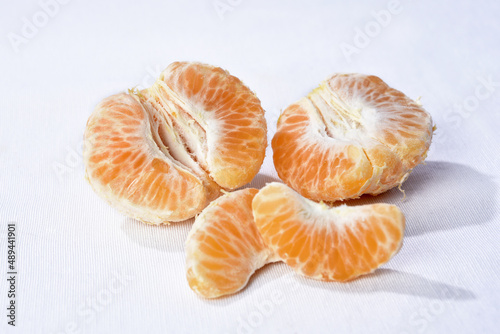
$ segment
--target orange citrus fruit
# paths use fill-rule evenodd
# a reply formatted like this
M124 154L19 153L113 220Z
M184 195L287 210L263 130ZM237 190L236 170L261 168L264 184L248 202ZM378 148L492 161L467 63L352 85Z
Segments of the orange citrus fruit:
M378 77L359 74L335 74L325 81L308 95L285 109L278 120L277 131L272 141L274 163L279 176L284 182L304 196L317 201L332 201L358 197L366 193L376 195L403 183L414 167L424 161L431 142L433 127L431 116L416 102L412 100L399 91L390 87Z
M188 219L198 213L212 200L220 195L221 189L235 189L251 181L258 171L263 161L267 143L264 113L259 100L240 80L220 68L199 63L177 62L170 65L150 88L114 95L103 100L89 118L85 132L84 157L87 178L94 190L111 204L128 215L145 222L157 224Z
M290 266L297 272L305 276L321 280L346 281L371 272L391 259L398 251L402 244L405 222L403 214L396 206L387 204L376 204L352 207L344 205L330 208L325 203L317 203L305 198L284 184L278 183L269 183L253 199L252 207L256 225L264 240L278 258Z
M255 271L273 260L271 251L264 243L262 238L257 229L252 214L252 201L258 190L249 188L225 194L214 201L197 216L186 242L186 253L187 279L190 287L198 294L206 298L214 298L234 293L244 288L250 277Z

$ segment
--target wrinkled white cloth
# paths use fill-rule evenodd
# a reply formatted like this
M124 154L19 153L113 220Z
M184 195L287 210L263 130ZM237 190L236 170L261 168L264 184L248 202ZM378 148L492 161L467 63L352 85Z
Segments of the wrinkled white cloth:
M1 9L0 154L0 333L455 333L496 333L499 326L499 202L500 50L500 3L493 1L418 1L288 1L284 2L219 0L175 1L104 1L33 0L4 2ZM298 277L284 264L272 264L258 271L240 294L217 300L202 300L190 290L185 278L184 242L192 222L160 227L148 226L123 216L98 197L84 180L81 153L81 141L87 118L101 98L137 86L149 86L161 70L175 60L196 60L220 66L242 79L258 95L267 113L270 142L280 110L308 93L333 72L358 72L378 75L390 85L421 101L433 117L438 129L425 165L418 166L405 184L406 200L397 188L377 197L364 197L356 203L388 202L400 206L407 218L406 236L400 254L373 274L348 283L326 283ZM17 233L16 328L7 325L7 224L15 221ZM250 186L260 187L276 178L270 147L261 171Z

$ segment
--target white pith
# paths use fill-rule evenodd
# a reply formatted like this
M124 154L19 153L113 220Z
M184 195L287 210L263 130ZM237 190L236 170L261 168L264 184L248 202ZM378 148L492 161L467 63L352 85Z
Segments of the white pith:
M311 126L314 130L311 132L322 134L326 146L330 140L336 144L340 142L361 147L368 147L381 143L370 135L377 132L376 125L380 120L380 115L374 107L367 104L360 99L356 99L348 101L343 101L336 92L331 89L328 84L323 83L308 96L298 102L308 114L311 120Z
M161 124L157 129L161 138L157 138L156 143L160 146L169 151L169 156L175 161L195 174L207 182L210 178L209 168L206 157L208 149L207 141L206 137L212 135L207 130L207 113L180 98L177 93L172 90L162 81L158 80L155 84L147 90L143 91L138 94L140 100L144 107L147 108L151 116L155 114L161 118Z
M203 168L207 175L213 180L214 175L219 171L218 168L220 164L215 161L218 153L216 149L218 145L219 136L221 130L220 121L213 117L214 112L207 112L203 107L202 103L183 97L177 92L173 90L165 84L165 80L172 82L178 82L179 74L175 75L167 69L161 73L156 83L167 91L168 89L168 95L173 97L176 102L186 110L190 117L196 121L204 130L204 137L191 136L193 143L196 147L197 161L203 165ZM230 76L229 72L225 71L226 75ZM176 87L177 91L180 88Z

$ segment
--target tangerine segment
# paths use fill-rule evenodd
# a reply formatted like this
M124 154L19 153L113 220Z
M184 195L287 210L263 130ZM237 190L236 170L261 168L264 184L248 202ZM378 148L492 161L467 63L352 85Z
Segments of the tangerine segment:
M274 163L279 176L287 184L304 196L314 200L332 201L358 197L365 193L376 195L401 184L415 166L423 162L431 143L433 128L431 116L417 103L398 91L390 87L377 77L359 74L336 74L321 84L307 96L285 109L278 120L277 131L272 141Z
M185 220L203 209L207 200L207 192L201 180L188 169L177 163L165 152L160 149L154 140L150 125L150 116L138 101L133 96L126 94L118 94L105 99L98 105L88 121L85 136L84 158L86 165L86 176L95 191L111 204L130 216L149 223L161 223L167 220L172 221Z
M161 75L159 79L152 89L160 92L160 96L173 95L172 101L187 101L189 104L180 105L179 109L180 113L185 112L195 124L200 125L206 132L205 153L202 158L205 162L211 178L221 186L228 189L235 189L251 181L258 172L265 156L265 149L267 145L267 130L264 112L257 97L236 77L231 75L223 69L199 63L172 63Z
M302 275L320 280L331 281L346 281L371 272L391 259L398 251L402 245L405 223L404 215L395 205L377 204L352 207L344 205L331 208L323 203L316 203L305 198L284 184L271 182L258 192L252 203L255 222L265 242L273 251L276 256Z
M220 68L209 65L194 63L172 63L151 88L112 96L101 103L89 120L85 136L84 157L87 178L95 190L112 204L129 215L143 221L156 224L187 219L197 214L212 200L221 195L221 189L234 189L251 181L258 171L263 160L267 143L264 113L256 96L239 80Z
M264 243L255 224L252 213L252 201L258 190L249 188L226 194L214 201L198 215L186 241L187 280L191 289L201 296L207 298L214 298L234 293L242 289L247 283L251 275L257 270L272 260L271 251Z

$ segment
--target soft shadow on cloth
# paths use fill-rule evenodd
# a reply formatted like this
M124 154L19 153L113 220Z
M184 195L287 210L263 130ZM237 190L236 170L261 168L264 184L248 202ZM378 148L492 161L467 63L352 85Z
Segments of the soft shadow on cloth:
M122 232L133 242L145 248L154 249L163 252L173 252L177 253L184 252L184 245L188 234L194 222L194 219L190 219L182 222L171 223L170 225L162 225L158 226L146 224L137 220L131 218L127 218L122 221L121 228Z
M424 165L417 166L402 187L407 196L403 201L403 194L396 188L377 196L365 195L356 200L345 201L346 205L359 205L377 203L388 203L398 205L403 211L406 218L406 229L405 236L410 237L441 231L467 227L471 225L480 225L492 220L495 216L498 188L489 176L483 174L466 165L440 161L429 161Z
M331 282L325 283L304 278L300 278L300 282L304 285L331 291L350 293L363 294L381 292L388 292L403 295L407 295L423 297L430 299L449 300L469 300L476 299L475 294L467 289L426 278L422 276L391 269L378 268L374 273L359 278L347 283L341 283Z
M215 299L205 299L198 296L193 293L194 297L205 304L223 308L238 302L250 299L251 300L255 299L255 291L264 291L283 290L282 293L289 292L289 286L294 283L296 287L300 287L302 283L295 280L302 278L283 262L276 262L274 263L269 263L259 269L250 277L248 282L242 290L234 294L225 296ZM266 287L277 283L275 282L279 282L277 288L268 288Z
M363 295L379 293L389 293L407 296L415 296L435 300L464 301L477 299L476 295L471 291L460 287L429 279L419 275L391 269L379 268L374 273L362 276L347 283L337 282L325 282L303 277L297 274L283 263L279 262L275 264L269 264L258 270L250 279L246 287L240 292L233 295L223 297L218 299L210 300L198 298L206 304L223 307L248 298L254 294L256 290L264 289L268 284L279 282L277 286L270 290L283 290L284 295L291 290L295 292L312 288L334 294L350 294Z

